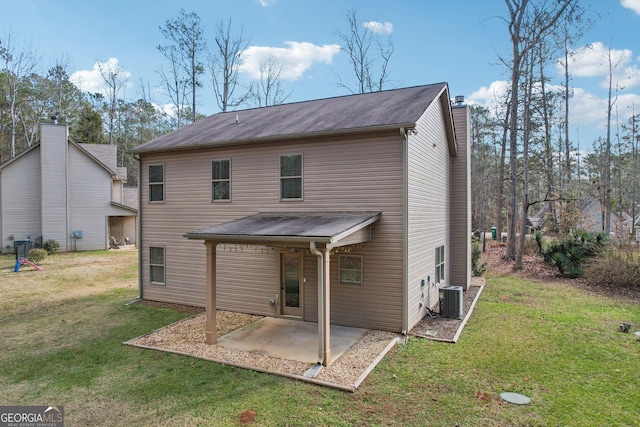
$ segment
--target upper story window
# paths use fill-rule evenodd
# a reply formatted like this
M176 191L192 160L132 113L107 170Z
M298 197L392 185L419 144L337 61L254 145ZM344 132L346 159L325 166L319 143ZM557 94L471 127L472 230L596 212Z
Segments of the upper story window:
M444 280L445 266L445 257L444 246L440 246L435 249L436 266L435 273L435 283L439 283L439 282Z
M363 281L363 257L355 255L339 255L339 279L341 284L362 285Z
M231 183L231 175L230 168L231 170L230 160L214 160L212 163L212 201L230 201Z
M164 202L164 165L160 164L161 165L149 165L149 202Z
M303 166L302 155L288 155L284 156L280 156L280 196L281 200L302 200L302 164Z

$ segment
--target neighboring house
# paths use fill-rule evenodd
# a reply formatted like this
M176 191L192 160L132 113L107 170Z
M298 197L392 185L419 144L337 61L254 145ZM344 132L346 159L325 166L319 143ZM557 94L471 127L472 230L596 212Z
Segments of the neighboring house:
M291 316L319 323L321 363L330 364L329 325L334 324L407 333L431 308L437 311L440 286L458 285L466 289L470 282L471 248L469 115L466 105L452 106L447 83L429 85L216 114L132 149L140 159L140 296L145 299L207 307L207 343L216 342L215 308L271 316Z
M41 126L41 141L0 166L0 234L1 250L5 253L14 251L14 241L42 239L42 243L50 238L59 242L61 251L107 249L110 235L122 242L127 237L135 245L137 230L137 195L137 189L125 189L126 169L116 165L116 146L110 145L76 143L69 139L67 126L44 122Z
M579 206L580 214L576 226L579 229L594 232L600 232L604 231L604 207L598 198L589 198L582 201ZM631 225L632 219L630 215L623 211L612 211L610 214L610 229L611 233L622 238L628 236L631 231Z
M527 217L527 221L526 223L528 228L528 232L533 232L537 230L541 230L544 224L547 214L547 213L551 211L551 203L553 202L548 202L543 205L534 215Z

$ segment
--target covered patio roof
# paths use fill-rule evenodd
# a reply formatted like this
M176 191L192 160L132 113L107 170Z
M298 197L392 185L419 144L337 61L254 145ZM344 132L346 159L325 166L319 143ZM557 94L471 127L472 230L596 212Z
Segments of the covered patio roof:
M380 218L381 212L341 212L321 211L319 212L263 212L221 224L185 233L184 237L191 239L213 241L220 243L241 243L264 244L274 243L283 244L315 242L333 247L365 242L370 239L370 232L357 233Z
M185 233L184 237L189 239L213 241L220 243L251 243L255 244L284 243L306 243L310 242L323 243L333 246L340 246L347 244L361 243L369 239L356 242L351 239L345 244L341 241L380 219L380 212L340 212L322 211L320 212L262 212L232 221ZM364 239L369 236L363 235L354 240Z
M318 331L319 339L318 354L318 363L327 366L331 363L330 334L330 268L331 248L362 243L371 240L370 226L380 218L382 212L344 212L322 211L320 212L263 212L206 228L185 233L184 237L195 240L203 240L206 247L206 272L207 278L206 301L207 316L206 323L206 343L213 344L217 341L216 332L216 246L221 243L230 244L246 244L274 246L305 246L318 258Z

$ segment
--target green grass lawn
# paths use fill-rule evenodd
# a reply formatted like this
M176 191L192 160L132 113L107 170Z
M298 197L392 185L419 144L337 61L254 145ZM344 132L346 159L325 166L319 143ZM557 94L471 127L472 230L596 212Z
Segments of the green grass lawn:
M137 297L136 254L115 251L51 256L44 261L44 272L25 269L13 274L14 258L0 256L0 405L64 405L66 425L117 426L142 425L227 426L241 425L240 415L251 409L256 415L252 425L281 426L355 425L476 426L627 426L638 425L640 418L640 343L635 335L618 332L619 323L631 322L633 331L640 330L640 308L637 302L619 302L566 285L536 283L508 276L490 276L473 314L456 345L414 338L392 350L354 394L187 357L125 346L122 342L188 316L172 309L123 304ZM521 393L533 398L529 406L504 404L498 397L503 390Z

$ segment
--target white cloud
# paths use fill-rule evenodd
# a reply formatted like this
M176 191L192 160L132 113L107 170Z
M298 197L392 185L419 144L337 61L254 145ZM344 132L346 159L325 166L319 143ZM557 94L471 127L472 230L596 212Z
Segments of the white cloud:
M373 32L373 33L385 35L390 35L393 31L393 26L390 22L386 22L382 23L374 21L368 21L363 24L363 26Z
M633 10L636 13L640 15L640 0L621 0L620 3L623 7Z
M609 82L609 67L612 66L612 74L614 86L618 86L618 89L628 88L640 85L640 69L637 64L633 63L633 54L631 50L627 49L611 49L601 42L595 42L590 45L579 48L573 51L569 57L569 71L573 76L582 77L601 77L600 86L607 89ZM564 59L559 57L556 64L559 73L564 73L563 65Z
M243 59L240 71L248 73L251 78L260 78L260 66L272 58L282 65L280 79L293 81L302 78L304 72L310 69L314 63L322 63L329 64L333 62L333 57L340 52L340 46L335 44L318 46L311 43L305 42L287 41L283 43L288 47L249 46L243 53Z
M490 101L503 100L510 87L509 81L503 80L492 82L489 87L482 87L476 91L469 95L468 99L472 101L483 102Z
M609 58L611 58L611 64L619 70L627 66L632 60L632 51L628 49L611 49L600 42L596 42L587 46L581 47L573 51L569 57L569 70L572 75L584 77L603 76L608 76L609 72ZM558 60L557 66L559 70L563 71L561 60Z
M69 78L71 82L75 84L78 88L84 92L107 94L107 87L103 77L102 78L101 70L108 72L118 72L119 81L123 82L127 80L131 77L131 73L119 67L119 59L111 57L105 62L96 62L91 70L82 70L74 72Z

